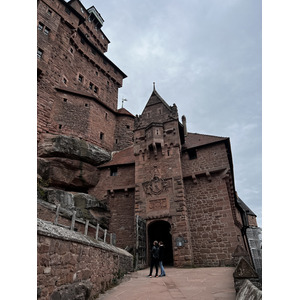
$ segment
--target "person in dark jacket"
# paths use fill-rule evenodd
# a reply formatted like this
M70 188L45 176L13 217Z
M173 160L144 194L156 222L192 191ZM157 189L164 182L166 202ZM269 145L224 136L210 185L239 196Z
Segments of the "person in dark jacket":
M161 271L160 277L165 276L166 276L165 271L163 266L164 252L164 245L162 241L160 241L159 244L159 264Z
M148 276L149 277L151 278L152 276L153 267L155 266L156 272L155 277L158 277L158 272L159 254L159 246L157 241L155 241L154 240L153 245L151 252L151 259L150 272Z

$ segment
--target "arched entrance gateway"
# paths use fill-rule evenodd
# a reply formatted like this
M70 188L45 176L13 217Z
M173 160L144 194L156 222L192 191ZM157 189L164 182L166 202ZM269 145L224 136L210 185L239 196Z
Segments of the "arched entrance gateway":
M161 220L157 220L159 221L154 221L149 224L148 227L148 263L150 263L150 254L153 243L155 240L163 242L165 246L164 265L173 265L173 251L172 240L172 236L170 232L171 230L171 226L169 222Z

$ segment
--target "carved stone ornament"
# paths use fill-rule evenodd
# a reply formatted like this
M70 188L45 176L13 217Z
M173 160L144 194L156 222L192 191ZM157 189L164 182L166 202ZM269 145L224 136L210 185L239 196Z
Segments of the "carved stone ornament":
M146 194L151 195L158 195L162 193L163 191L167 191L168 187L168 183L167 181L156 176L154 176L154 178L150 181L143 183L143 187Z

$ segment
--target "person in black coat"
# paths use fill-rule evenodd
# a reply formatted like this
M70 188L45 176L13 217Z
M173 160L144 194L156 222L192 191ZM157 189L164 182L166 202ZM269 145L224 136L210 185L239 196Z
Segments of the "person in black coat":
M164 245L162 241L160 241L159 244L159 264L161 271L160 277L165 276L166 276L165 271L163 266L164 252Z
M151 259L150 272L148 276L149 277L151 278L152 276L153 267L155 266L156 272L155 277L158 277L158 272L159 254L159 246L157 241L154 241L153 244L153 246L151 250Z

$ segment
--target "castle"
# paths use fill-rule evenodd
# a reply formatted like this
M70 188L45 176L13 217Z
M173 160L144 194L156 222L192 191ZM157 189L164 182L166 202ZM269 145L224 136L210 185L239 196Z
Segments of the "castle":
M146 266L149 261L149 249L154 240L163 240L166 246L166 264L177 266L233 266L235 254L242 253L255 265L247 230L257 228L256 216L238 196L235 189L230 138L188 132L185 115L180 118L175 104L170 106L157 91L154 84L152 94L145 101L145 107L140 116L134 116L124 108L118 109L118 91L127 75L105 56L110 42L102 30L104 20L95 7L85 8L79 0L38 0L37 45L38 112L37 116L38 158L38 179L47 183L47 189L72 197L84 195L108 207L105 212L95 204L87 206L89 218L100 221L111 232L116 233L116 245L134 254L136 267ZM43 219L43 213L38 209L38 217Z

